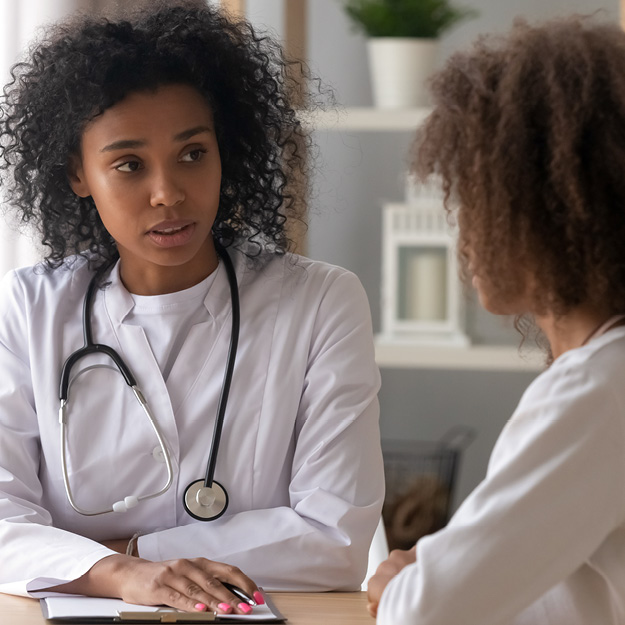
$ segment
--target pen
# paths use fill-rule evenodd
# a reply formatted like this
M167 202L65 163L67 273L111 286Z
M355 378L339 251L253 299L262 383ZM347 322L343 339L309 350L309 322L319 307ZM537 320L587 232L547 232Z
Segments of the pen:
M227 582L221 582L223 586L236 596L252 606L256 606L257 605L253 598L251 597L240 588L234 585Z

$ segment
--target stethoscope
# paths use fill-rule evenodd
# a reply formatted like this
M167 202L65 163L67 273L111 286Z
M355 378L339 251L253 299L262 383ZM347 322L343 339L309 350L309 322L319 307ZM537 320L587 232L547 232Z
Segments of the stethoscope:
M110 346L94 343L92 337L91 314L94 295L102 275L111 265L107 265L91 279L83 302L83 331L84 345L69 356L62 367L59 397L60 401L59 415L61 444L61 461L64 484L68 500L73 509L81 515L94 516L112 512L124 512L136 506L139 502L157 497L165 493L173 484L173 471L171 457L163 436L150 408L131 371L119 354ZM72 383L82 374L97 368L107 368L119 371L147 416L158 440L167 471L166 483L157 491L149 494L138 495L132 494L104 509L88 510L79 507L73 496L67 468L67 416L69 392ZM230 387L235 363L240 323L240 310L237 280L233 264L226 250L216 242L216 250L224 263L230 288L232 311L232 329L225 371L207 464L205 478L194 481L186 487L183 497L183 505L189 515L200 521L209 521L221 517L227 508L229 500L226 489L213 479ZM84 368L70 380L71 368L82 358L95 353L107 355L116 366L97 364Z

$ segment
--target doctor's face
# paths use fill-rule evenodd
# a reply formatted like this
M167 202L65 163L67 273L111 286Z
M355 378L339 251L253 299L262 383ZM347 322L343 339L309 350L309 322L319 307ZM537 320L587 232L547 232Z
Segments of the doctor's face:
M221 176L221 165L212 112L203 96L191 86L175 84L162 86L155 90L132 93L89 123L81 137L81 153L70 167L70 183L75 193L83 197L91 196L105 227L116 241L121 260L120 270L123 282L131 292L147 295L183 290L199 282L217 267L217 258L211 234L219 203Z

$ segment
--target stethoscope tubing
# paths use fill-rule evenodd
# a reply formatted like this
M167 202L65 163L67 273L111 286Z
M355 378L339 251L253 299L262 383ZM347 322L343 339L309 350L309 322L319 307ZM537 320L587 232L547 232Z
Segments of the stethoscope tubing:
M231 260L228 254L220 245L216 243L216 248L223 261L227 273L231 296L232 320L231 337L222 387L219 401L217 414L204 482L204 486L208 488L212 487L216 464L230 388L232 380L238 344L240 323L240 306L236 274Z
M114 511L124 511L141 501L157 497L165 493L173 484L173 469L170 454L164 437L153 414L130 369L114 349L106 345L93 343L91 315L94 296L102 275L110 268L113 263L109 263L99 270L90 281L83 303L83 347L72 353L65 362L62 369L59 391L60 406L59 411L61 446L61 460L63 479L68 501L74 510L83 516L95 516ZM84 372L91 369L101 367L114 368L106 365L94 365L83 370L70 380L71 369L78 361L86 356L95 353L101 353L111 358L145 412L153 428L162 451L167 471L167 479L165 485L154 493L139 496L131 495L107 508L93 511L86 510L77 505L74 499L69 479L67 457L67 408L71 383ZM236 358L240 323L240 308L237 279L234 267L228 253L219 243L215 242L216 251L223 260L230 288L232 307L232 330L226 365L204 482L204 487L209 489L213 486L216 463ZM220 484L219 486L226 500L218 514L207 514L207 516L198 516L191 511L183 498L184 507L190 515L199 520L212 520L222 515L228 503L228 494Z
M117 368L124 378L128 386L132 388L137 386L134 376L123 360L114 349L106 345L94 343L92 336L91 313L95 291L99 284L99 278L111 267L112 263L108 263L97 272L90 282L84 299L82 315L83 324L83 347L71 354L64 363L62 370L60 383L59 398L61 402L67 402L69 393L70 375L73 365L88 354L103 353L112 359Z
M163 454L167 472L167 480L165 484L160 490L150 494L132 497L126 497L123 502L117 502L111 507L94 511L89 511L77 505L73 496L67 468L66 402L62 402L59 411L61 446L61 459L63 478L68 500L71 506L75 511L84 516L97 516L116 510L116 506L122 510L133 507L142 501L157 497L165 493L171 486L173 482L173 468L170 456L164 438L147 402L137 385L131 387L136 398L140 403L152 426Z

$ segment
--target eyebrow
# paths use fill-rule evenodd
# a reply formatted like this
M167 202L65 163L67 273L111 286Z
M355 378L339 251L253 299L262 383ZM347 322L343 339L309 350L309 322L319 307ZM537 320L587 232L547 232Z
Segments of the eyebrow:
M174 136L174 141L185 141L193 137L198 134L207 133L213 132L210 127L200 125L181 132Z
M106 152L124 149L131 149L143 147L147 144L144 140L132 139L128 139L124 140L119 140L107 145L100 150L100 152ZM212 129L208 126L201 125L186 130L174 135L173 140L177 142L185 141L199 134L212 132Z

